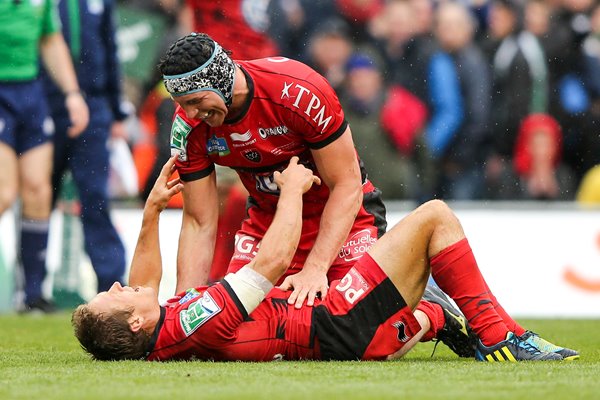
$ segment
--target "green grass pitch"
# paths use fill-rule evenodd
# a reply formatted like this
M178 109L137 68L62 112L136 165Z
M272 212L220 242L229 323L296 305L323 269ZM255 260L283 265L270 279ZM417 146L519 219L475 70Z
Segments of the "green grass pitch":
M403 360L391 362L290 362L254 363L175 362L165 363L131 362L92 362L80 349L71 332L69 313L53 316L0 316L0 399L178 399L345 399L600 399L600 320L522 320L524 326L541 333L548 339L579 350L582 356L577 362L489 364L458 358L441 343L432 358L432 343L421 344Z

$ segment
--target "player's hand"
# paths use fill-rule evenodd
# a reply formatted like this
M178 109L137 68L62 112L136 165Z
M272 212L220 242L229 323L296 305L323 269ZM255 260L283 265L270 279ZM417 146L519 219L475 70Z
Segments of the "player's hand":
M67 95L65 99L65 105L69 114L71 125L66 132L70 138L77 138L85 129L89 122L89 109L81 93L77 92L74 92Z
M277 171L274 174L274 181L282 191L286 185L294 189L301 189L302 193L306 193L312 186L314 184L320 185L321 181L319 177L315 176L311 170L300 164L298 164L299 158L295 156L291 158L289 165L281 172Z
M150 209L157 212L163 211L172 197L183 189L183 185L179 178L168 181L169 178L175 170L175 161L178 156L174 155L165 163L150 193L146 202L146 209Z
M329 287L326 273L309 267L306 267L298 273L287 277L280 286L280 289L285 290L294 290L288 299L288 304L295 304L295 308L300 308L306 299L308 306L313 306L315 299L319 293L321 299L325 299Z

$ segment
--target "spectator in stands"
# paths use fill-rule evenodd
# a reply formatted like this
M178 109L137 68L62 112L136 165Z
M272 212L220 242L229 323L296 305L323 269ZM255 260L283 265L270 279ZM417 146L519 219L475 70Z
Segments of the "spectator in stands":
M510 191L504 185L504 177L511 174L512 155L519 126L526 116L533 113L546 113L548 108L548 69L543 50L537 38L529 32L522 29L522 8L510 0L494 0L490 12L490 29L489 36L484 44L489 61L492 65L493 73L492 107L491 111L493 136L491 154L487 161L486 170L488 190L487 196L494 198L510 198Z
M245 60L280 55L275 43L267 33L270 24L269 9L269 1L254 1L232 0L211 1L201 0L186 0L186 4L191 12L193 20L193 29L198 32L203 32L209 35L219 42L225 49L234 49L233 56L237 59Z
M83 131L88 122L89 112L81 93L69 54L60 30L60 24L54 3L50 0L30 1L0 1L0 104L0 195L0 215L12 206L18 195L23 203L20 218L20 243L18 253L24 271L25 311L53 312L56 307L42 295L42 284L46 275L46 255L52 194L51 183L53 125L48 113L48 107L39 76L39 56L63 94L68 124L68 135L75 138Z
M379 49L385 62L389 81L400 86L421 101L428 110L428 118L421 134L417 137L414 156L419 171L420 191L417 196L419 201L425 200L434 196L438 178L438 164L445 154L463 119L463 103L457 71L451 57L440 49L417 25L415 8L410 2L403 0L390 1L372 25L372 31Z
M128 115L121 89L122 81L115 37L115 24L116 12L114 0L103 0L92 2L81 0L74 2L59 0L58 5L64 36L75 62L77 76L89 107L92 111L88 127L77 138L70 137L67 133L69 122L64 96L58 88L45 76L44 82L56 131L54 138L54 165L52 178L54 199L58 196L64 171L70 170L77 188L81 206L81 219L84 235L85 250L89 256L97 277L97 292L105 291L116 281L123 281L125 270L125 252L123 244L111 220L108 190L109 166L109 154L107 143L111 137L125 139L127 135L124 121Z
M460 3L448 2L440 5L436 12L434 33L442 49L451 56L458 74L465 109L463 122L452 139L441 161L440 170L440 179L436 192L441 198L463 200L476 199L481 197L484 184L484 164L487 154L487 147L490 137L491 78L489 68L482 52L473 42L476 23L467 8Z
M323 27L326 21L332 18L339 18L339 14L334 0L269 0L269 14L270 24L268 30L269 35L275 42L280 51L280 55L306 62L306 45L315 31Z
M337 90L342 84L345 78L346 69L346 65L353 52L353 43L349 35L349 26L341 19L337 18L325 21L323 25L314 32L307 45L307 53L306 60L309 65L327 79L330 85Z
M518 134L513 161L519 184L518 186L508 185L507 188L515 187L517 191L514 197L518 198L542 200L573 200L576 184L572 171L562 163L562 131L556 120L547 114L531 114L523 120Z
M600 205L600 163L587 172L584 177L578 189L576 198L579 203L586 204L591 204Z
M347 66L347 75L344 87L340 92L340 100L345 111L345 117L353 128L353 136L355 147L360 155L370 179L382 192L383 199L411 199L415 198L416 171L411 158L412 153L409 144L403 147L393 139L393 135L400 130L406 131L411 128L409 119L403 117L402 109L396 106L393 98L395 89L386 90L383 83L383 76L379 66L372 57L364 53L356 53L349 60ZM420 123L413 127L413 132L421 130L425 119L424 112ZM412 111L411 116L416 114Z

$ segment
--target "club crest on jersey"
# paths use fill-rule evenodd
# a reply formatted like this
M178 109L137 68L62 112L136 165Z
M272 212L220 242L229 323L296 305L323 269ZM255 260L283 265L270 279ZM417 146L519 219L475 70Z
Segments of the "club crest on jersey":
M223 138L218 138L214 135L208 139L207 146L207 151L209 155L217 154L222 157L230 154L230 150L225 139Z
M294 82L284 82L281 92L281 99L293 100L292 106L299 109L313 120L317 124L317 128L321 128L320 132L323 133L331 121L332 117L327 111L326 106L322 104L321 99L307 88Z
M246 159L250 161L255 163L259 163L262 161L262 157L259 151L255 149L247 149L249 150L244 150L242 153Z
M187 161L187 155L186 151L188 140L188 134L192 131L192 127L184 120L178 115L177 115L172 123L172 127L170 137L170 146L172 155L179 154L179 161Z
M210 319L219 313L221 309L210 295L205 292L203 296L195 302L190 305L187 310L182 310L180 313L180 324L186 336L189 336Z

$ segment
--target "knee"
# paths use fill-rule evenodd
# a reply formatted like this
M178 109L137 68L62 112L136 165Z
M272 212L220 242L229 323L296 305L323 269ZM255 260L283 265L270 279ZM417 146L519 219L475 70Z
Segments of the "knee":
M51 185L49 181L45 181L39 180L40 181L26 182L22 185L21 191L21 195L24 207L35 207L41 209L49 208L51 203L52 195Z
M453 213L449 206L443 201L438 199L427 201L427 202L420 206L431 218L442 220L446 220L448 216L453 216Z
M5 185L2 187L0 187L0 216L9 208L13 205L17 198L18 188L14 185Z

